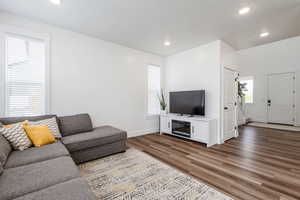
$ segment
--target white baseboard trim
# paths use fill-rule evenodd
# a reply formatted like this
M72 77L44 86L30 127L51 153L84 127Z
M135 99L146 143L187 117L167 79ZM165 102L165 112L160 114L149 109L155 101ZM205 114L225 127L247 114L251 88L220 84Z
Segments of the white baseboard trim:
M137 131L129 131L127 134L129 138L132 137L134 137L148 134L155 133L159 133L159 129L158 128L156 129L149 129Z

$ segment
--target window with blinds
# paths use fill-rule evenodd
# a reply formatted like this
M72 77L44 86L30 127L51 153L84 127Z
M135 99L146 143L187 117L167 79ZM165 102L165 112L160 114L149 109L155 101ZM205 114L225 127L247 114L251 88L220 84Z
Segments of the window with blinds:
M253 104L253 81L254 81L253 77L240 77L240 83L245 85L245 90L242 92L246 95L244 96L245 98L245 103L248 104Z
M5 115L10 117L17 116L29 116L45 114L46 110L46 75L45 52L46 50L44 41L30 38L14 36L13 34L6 37L6 57L5 100Z
M149 65L148 68L148 115L156 115L160 114L160 105L158 97L160 93L161 87L161 76L160 67L152 65Z

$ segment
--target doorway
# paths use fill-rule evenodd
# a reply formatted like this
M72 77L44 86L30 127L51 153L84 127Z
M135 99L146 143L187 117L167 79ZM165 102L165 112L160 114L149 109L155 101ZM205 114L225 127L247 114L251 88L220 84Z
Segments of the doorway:
M268 123L283 124L290 125L294 125L295 121L295 73L282 73L280 74L272 74L268 75L267 79L268 89L267 111L268 119Z
M238 137L237 122L237 83L238 73L230 69L225 68L224 71L224 114L223 133L224 131L223 141L225 141L234 137Z

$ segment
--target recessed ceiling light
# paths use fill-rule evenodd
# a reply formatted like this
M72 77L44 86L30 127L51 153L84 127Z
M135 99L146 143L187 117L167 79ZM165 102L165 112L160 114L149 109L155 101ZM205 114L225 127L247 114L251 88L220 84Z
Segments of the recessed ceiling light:
M241 8L239 11L239 14L242 15L244 15L250 12L250 7L243 7L245 8Z
M260 36L261 38L269 36L269 32L264 32L260 34Z
M164 44L166 46L170 46L171 44L171 42L169 41L165 41Z
M61 0L50 0L50 2L56 5L60 5L61 4Z

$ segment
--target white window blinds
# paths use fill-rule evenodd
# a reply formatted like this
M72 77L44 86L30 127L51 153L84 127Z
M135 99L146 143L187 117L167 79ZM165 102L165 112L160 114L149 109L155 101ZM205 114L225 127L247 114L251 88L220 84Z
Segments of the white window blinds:
M160 106L158 97L160 93L161 86L161 82L160 67L151 65L149 65L148 68L148 115L156 115L160 114Z
M6 37L6 58L5 97L6 100L5 111L6 116L29 116L45 114L46 108L46 94L45 90L46 86L45 75L46 70L45 59L45 45L44 41L10 35Z

